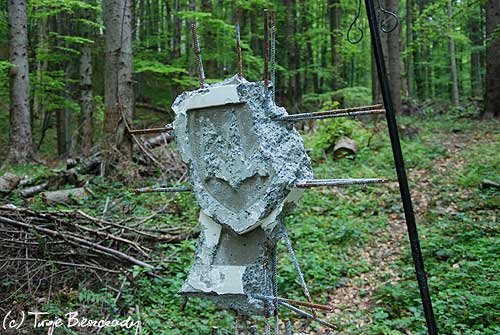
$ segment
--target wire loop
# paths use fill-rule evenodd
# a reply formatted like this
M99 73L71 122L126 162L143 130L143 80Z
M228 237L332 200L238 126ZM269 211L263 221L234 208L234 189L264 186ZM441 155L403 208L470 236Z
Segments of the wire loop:
M381 2L381 0L378 0L378 4L379 10L381 13L380 26L380 30L385 33L389 33L393 31L398 27L399 23L399 19L398 15L384 8Z
M359 43L362 39L364 35L364 33L363 29L358 26L359 27L356 27L359 32L359 34L358 38L353 38L351 35L354 26L358 20L361 14L361 0L358 0L358 7L354 18L348 29L347 34L347 38L350 44L355 44Z

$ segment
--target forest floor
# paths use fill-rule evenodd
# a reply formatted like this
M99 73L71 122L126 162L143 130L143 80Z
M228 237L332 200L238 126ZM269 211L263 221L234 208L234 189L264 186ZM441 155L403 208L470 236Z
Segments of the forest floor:
M404 128L413 130L402 141L429 283L439 329L442 334L479 334L492 335L500 333L500 279L497 272L500 267L500 226L498 222L500 195L498 188L481 187L486 179L499 182L500 158L498 151L500 139L500 122L474 120L454 116L443 115L416 118L402 117L399 121ZM287 218L287 224L296 253L315 302L333 306L333 313L321 316L339 326L337 334L425 334L426 330L396 182L384 185L308 190L296 209ZM180 311L181 299L177 294L192 261L196 240L188 239L177 243L158 243L155 248L167 259L161 277L153 278L135 266L128 275L97 277L89 275L83 280L74 281L74 272L66 271L61 279L54 279L50 291L41 289L37 292L21 290L6 302L30 309L36 308L60 315L76 309L83 315L96 318L102 316L141 317L144 334L210 334L213 325L219 327L219 334L233 334L233 318L229 313L216 311L213 305L199 299L190 299L184 311ZM134 216L139 218L157 214L148 223L148 227L183 226L190 229L197 225L197 212L193 196L188 193L175 194L172 203L169 194L132 194L130 186L97 178L90 183L95 195L82 200L75 208L108 220ZM356 159L332 160L328 155L312 157L316 178L379 177L395 178L389 139L382 121L376 127L370 122L363 125L374 135L358 142L360 149ZM279 290L284 297L303 299L297 277L284 245L279 243ZM328 334L327 330L317 324L283 311L280 319L292 319L295 333L314 334ZM14 195L4 202L46 211L48 207L37 197L26 201ZM47 168L29 166L13 169L18 174L36 171L45 172ZM9 295L19 289L20 283L4 282L3 291ZM139 180L134 187L150 185L155 180ZM306 147L315 142L306 135ZM261 331L263 320L255 320ZM68 209L62 205L50 210ZM168 202L167 210L157 213ZM67 328L61 333L72 333Z
M477 249L475 254L482 254L484 248L497 254L490 254L494 264L498 267L500 246L498 236L490 235L486 231L499 233L498 219L499 191L480 190L482 178L488 177L498 181L499 159L497 151L499 136L497 123L483 123L474 121L467 126L460 122L454 124L443 122L436 127L425 129L426 123L417 122L421 128L419 138L425 146L439 144L440 157L433 160L432 164L419 164L409 169L409 176L412 187L412 196L418 223L423 226L420 232L425 256L430 254L431 261L452 261L446 271L461 272L461 263L467 264L469 258L480 263L487 260L476 260L474 256L463 252L465 248ZM405 282L416 281L409 266L405 275L400 267L403 260L408 266L412 258L408 257L409 244L405 222L398 213L390 213L386 227L377 232L364 247L361 256L372 270L350 278L340 287L328 293L328 303L334 307L333 317L341 326L340 334L365 333L379 333L412 334L416 331L406 325L405 317L387 322L387 326L373 332L366 329L391 318L390 314L385 312L382 306L387 306L388 301L380 294L384 289L405 286ZM437 312L437 321L444 333L467 333L494 334L500 330L500 319L494 310L499 307L500 294L495 292L489 304L484 300L480 305L484 308L493 307L492 319L476 323L469 317L468 325L456 324L451 320L443 326L443 319L438 318L442 311ZM441 220L451 220L454 225L462 225L471 220L478 225L468 233L481 241L469 239L466 245L455 246L457 250L429 250L428 235L432 234L439 247L451 243L440 241L445 238L442 234ZM492 287L498 287L498 278L492 275L495 270L482 269L474 279L472 273L467 276L470 282L463 282L463 296L457 298L465 300L467 296L480 300L483 293L479 288L484 285L479 280L493 281ZM435 299L434 304L439 306L442 302L436 295L441 287L432 287L433 278L429 278L431 293ZM435 272L431 264L429 273ZM466 311L469 306L462 306ZM456 238L450 235L451 241ZM479 274L484 271L484 277ZM483 241L483 233L486 237Z
M401 279L400 275L397 270L397 264L403 256L405 248L409 249L409 243L405 220L401 220L400 215L390 213L386 228L378 233L379 237L367 243L364 249L363 257L371 268L376 268L376 271L371 271L349 279L345 284L329 293L328 304L334 308L333 315L341 324L353 326L358 329L365 327L373 322L373 316L371 312L373 308L382 302L376 296L377 288L381 285L396 285ZM447 181L446 174L450 171L459 171L462 167L464 162L460 159L459 155L461 148L470 148L483 143L475 141L472 133L461 135L452 133L447 135L447 140L441 143L447 152L442 159L436 160L434 165L428 169L410 169L410 177L413 182L412 197L417 222L425 221L425 215L434 198L437 196L433 190L437 189L433 182L442 183ZM443 209L449 213L456 213L457 209L452 207ZM483 141L487 144L493 138L486 137ZM400 329L407 334L412 334L408 329ZM463 196L467 197L471 193L468 189ZM432 175L442 177L433 180ZM458 263L452 266L457 267Z

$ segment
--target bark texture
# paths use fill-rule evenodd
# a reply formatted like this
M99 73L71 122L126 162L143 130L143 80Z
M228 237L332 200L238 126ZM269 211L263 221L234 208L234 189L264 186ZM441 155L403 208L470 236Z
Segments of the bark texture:
M413 59L411 49L412 51L413 37L413 33L412 29L413 25L413 0L407 0L406 7L406 42L408 53L407 51L406 64L406 74L407 98L412 99L414 95L413 80Z
M484 31L482 28L482 17L481 13L482 11L480 7L476 15L470 16L468 24L469 36L472 45L470 63L471 61L471 93L473 97L480 97L482 94L483 85L482 80L482 70L483 66L482 61L483 53L484 53L481 49L484 44Z
M80 62L79 66L80 84L80 104L81 116L79 133L80 137L79 143L80 145L80 153L84 156L90 155L93 142L93 136L94 132L93 123L94 99L93 97L92 74L92 67L91 48L90 44L84 44L80 50ZM88 29L84 26L84 36L88 38L89 36Z
M34 152L32 138L31 120L29 102L29 80L28 51L27 11L26 0L8 0L8 7L9 35L9 60L13 65L10 72L10 147L8 157L9 163L21 163L29 161L33 158Z
M458 81L456 60L455 43L454 39L450 36L448 39L448 48L450 59L451 85L452 83L452 102L455 107L459 105ZM447 5L447 11L449 23L448 26L449 31L451 34L453 26L451 22L452 18L452 5L451 0L448 0Z
M395 113L402 113L401 86L401 24L396 29L387 35L387 40L388 62L387 66L390 83L390 88L393 101L393 106ZM386 0L386 6L388 10L398 14L399 11L399 0ZM389 26L392 21L388 21Z
M500 114L500 38L498 34L498 30L500 27L500 1L496 0L488 0L486 6L486 31L487 41L485 87L485 108L482 116L490 117L493 116L499 118Z
M127 129L133 115L134 99L132 76L132 25L131 2L127 0L105 0L103 4L104 8L104 21L106 28L105 40L106 44L105 71L105 113L102 148L103 160L101 167L101 174L106 175L112 174L111 168L118 160L132 160L132 139Z
M343 38L340 31L340 15L341 9L339 0L329 0L328 3L329 20L330 30L331 57L333 73L332 89L337 90L341 86L340 79L340 72L341 62L340 53L338 49L340 39Z

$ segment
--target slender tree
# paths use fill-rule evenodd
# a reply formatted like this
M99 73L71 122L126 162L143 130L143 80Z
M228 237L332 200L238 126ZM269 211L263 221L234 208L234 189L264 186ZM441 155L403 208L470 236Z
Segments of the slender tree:
M478 5L473 14L469 16L467 27L471 44L470 61L471 95L474 97L480 97L482 93L482 67L483 69L482 57L484 53L483 49L484 41L483 31L481 28L482 23L481 8L482 5Z
M79 83L80 87L80 112L81 117L79 129L80 139L79 138L80 152L83 156L88 156L91 152L93 141L94 129L93 122L94 102L92 80L92 72L93 74L91 47L91 43L85 43L80 47L79 72L80 78ZM93 36L88 26L81 26L81 32L83 37L89 39ZM90 11L84 10L82 13L82 17L87 20L91 20Z
M488 117L494 116L496 117L500 116L500 33L500 1L496 0L488 0L486 6L486 31L487 41L486 64L485 87L485 107L483 112L483 116Z
M448 48L450 60L450 67L452 90L452 102L454 106L459 106L458 78L457 73L456 57L455 46L455 42L451 34L453 30L452 19L452 4L451 0L447 0L447 13L449 22L448 23L448 30L450 35L448 38Z
M104 8L103 12L106 29L105 36L106 45L105 66L105 99L105 110L102 146L103 160L100 171L104 175L111 175L112 167L116 161L132 161L132 138L127 130L133 114L134 102L132 75L132 29L131 2L127 0L103 0Z
M401 73L401 27L399 24L398 27L388 34L387 39L387 52L388 64L387 68L390 81L390 86L393 102L393 107L396 113L402 113L401 86L402 86ZM388 10L398 14L399 8L399 0L386 0L386 6ZM387 21L388 27L389 30L391 24L393 24L393 21Z
M8 161L12 163L21 163L30 161L33 157L34 153L29 102L29 78L28 55L27 5L25 0L8 0L8 7L9 35L9 61L13 66L10 71L10 148L8 156Z
M340 53L338 49L339 45L339 41L341 37L340 28L340 15L341 9L339 0L328 0L328 8L330 31L330 38L331 56L332 68L334 72L333 75L332 89L335 90L340 87L340 72L341 62Z
M413 80L413 55L412 53L413 33L412 29L413 25L413 0L407 0L406 5L406 64L407 98L412 99L414 95Z

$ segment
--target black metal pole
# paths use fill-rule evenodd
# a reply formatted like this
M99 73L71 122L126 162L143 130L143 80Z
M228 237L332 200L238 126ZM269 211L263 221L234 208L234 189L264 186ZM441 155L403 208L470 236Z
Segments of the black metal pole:
M391 143L394 159L405 216L414 264L428 330L429 335L437 335L438 333L434 315L425 272L423 258L421 252L417 229L411 199L401 147L400 142L396 118L394 113L392 99L389 86L389 82L385 65L378 24L373 0L365 0L365 3L371 36L372 43L384 105L386 110L386 116Z

